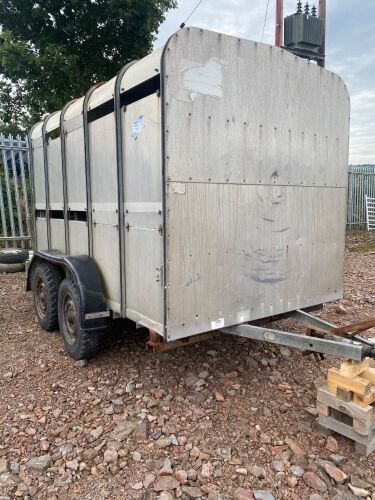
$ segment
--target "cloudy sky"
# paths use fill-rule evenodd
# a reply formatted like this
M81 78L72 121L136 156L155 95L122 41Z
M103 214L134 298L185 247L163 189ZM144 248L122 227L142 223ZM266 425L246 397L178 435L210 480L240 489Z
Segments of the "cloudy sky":
M350 163L375 163L375 0L327 0L327 32L326 49L327 55L326 68L338 73L345 81L350 91L352 108L351 123ZM267 0L204 0L186 25L196 26L253 40L260 42ZM197 0L179 0L177 9L170 11L159 32L155 47L162 45L187 17L197 3ZM263 42L274 43L274 10L275 0L269 0L269 7ZM296 0L284 0L284 17L295 12Z

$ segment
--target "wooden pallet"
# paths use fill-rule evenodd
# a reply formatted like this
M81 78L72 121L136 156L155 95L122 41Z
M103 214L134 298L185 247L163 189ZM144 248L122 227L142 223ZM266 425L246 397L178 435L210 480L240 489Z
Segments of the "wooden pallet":
M339 369L331 368L328 372L326 388L319 388L317 398L317 407L319 414L319 426L327 431L341 434L355 441L357 451L366 455L370 454L375 448L375 409L372 405L375 401L375 368L371 368L371 360L367 358L360 362L344 362Z

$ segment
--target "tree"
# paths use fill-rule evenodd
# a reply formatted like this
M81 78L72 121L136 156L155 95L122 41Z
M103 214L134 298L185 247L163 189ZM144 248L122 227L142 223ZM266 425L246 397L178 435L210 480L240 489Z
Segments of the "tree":
M0 19L3 42L0 48L0 126L2 130L17 131L27 128L44 114L59 109L69 100L84 94L92 84L112 78L120 68L129 61L143 57L151 50L157 30L164 18L167 10L176 6L176 0L0 0Z

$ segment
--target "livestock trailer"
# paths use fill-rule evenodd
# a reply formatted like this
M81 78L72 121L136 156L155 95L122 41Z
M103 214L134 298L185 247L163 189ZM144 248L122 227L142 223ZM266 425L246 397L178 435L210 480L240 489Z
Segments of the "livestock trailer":
M196 28L185 28L174 34L162 48L140 60L129 63L111 81L93 86L84 97L75 99L34 126L30 131L35 253L28 272L28 288L33 290L36 315L43 329L55 329L58 323L68 352L75 358L89 357L97 347L98 332L104 330L116 318L129 318L168 343L215 330L234 332L237 325L313 307L342 297L350 103L346 86L339 76L276 47Z

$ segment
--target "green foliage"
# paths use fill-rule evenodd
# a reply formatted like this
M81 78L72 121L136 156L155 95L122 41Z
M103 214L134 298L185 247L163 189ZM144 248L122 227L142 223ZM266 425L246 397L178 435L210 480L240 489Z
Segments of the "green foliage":
M81 95L93 84L113 77L119 69L129 61L145 56L151 49L158 27L164 19L167 10L176 6L176 0L42 0L36 1L14 0L0 0L0 20L4 42L0 47L0 73L3 77L0 81L0 124L2 131L14 132L23 130L39 119L45 113L60 109L68 100Z

